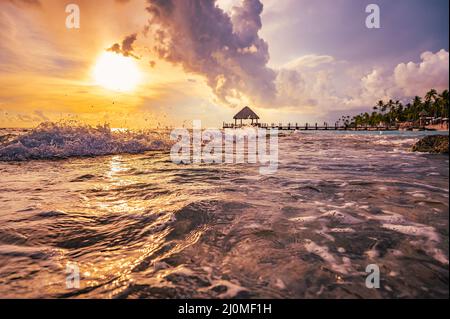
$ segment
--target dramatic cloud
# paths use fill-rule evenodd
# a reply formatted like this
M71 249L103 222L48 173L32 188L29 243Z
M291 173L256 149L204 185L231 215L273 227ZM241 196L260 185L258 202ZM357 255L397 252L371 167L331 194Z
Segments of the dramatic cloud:
M133 53L134 50L133 45L134 43L137 39L137 35L136 33L128 36L123 40L121 46L119 43L115 43L112 47L107 50L119 54L121 54L127 57L131 56L139 60L138 56Z
M250 98L261 106L268 105L276 95L275 81L276 73L266 66L269 60L268 45L257 33L262 28L261 17L263 6L259 0L243 0L241 6L233 7L231 17L218 7L214 0L148 0L149 5L147 9L151 16L148 30L153 37L154 43L153 49L160 58L183 66L186 71L200 74L206 77L208 84L219 99L223 102L230 104L243 95Z
M422 54L420 63L399 64L392 70L377 67L373 68L344 61L338 61L331 55L305 55L293 60L276 70L266 66L269 60L268 45L258 34L262 27L261 16L264 7L259 0L243 0L239 6L233 6L227 13L218 7L215 0L148 0L147 11L151 14L150 23L146 30L153 40L152 50L162 59L182 65L185 70L205 76L208 84L219 99L226 104L239 104L245 96L259 107L272 107L298 109L306 111L327 112L336 108L359 108L372 105L379 99L396 98L400 99L422 94L433 87L439 90L448 87L448 52L442 50L435 54L428 52ZM350 67L361 70L353 73L349 71Z
M284 68L293 69L312 68L329 63L335 62L335 60L332 56L324 55L317 55L309 54L311 55L306 55L298 58L288 63L284 66Z
M401 99L408 99L416 95L422 96L432 88L441 91L449 88L449 53L445 50L441 50L435 53L427 51L420 55L421 61L417 63L411 62L398 64L393 71L386 70L381 68L375 68L368 74L362 78L361 83L362 87L361 102L366 102L370 99L388 99L392 98Z
M406 64L404 63L400 64L395 68L394 75L395 82L398 87L403 89L404 94L408 96L419 95L431 88L442 90L448 88L449 84L449 52L442 50L436 53L426 52L421 55L421 62L419 63L410 62Z
M441 91L449 88L449 53L443 49L436 53L426 52L421 55L421 61L417 63L412 62L399 64L392 68L375 67L368 70L362 65L355 68L363 71L353 72L347 61L337 61L331 56L308 55L296 59L283 66L278 72L276 83L278 92L277 101L279 107L285 107L298 108L306 111L314 109L317 114L323 114L337 110L346 110L367 108L374 105L381 99L386 100L391 99L408 100L417 95L422 96L432 88Z
M393 98L397 96L400 98L403 94L395 85L394 80L392 76L392 72L381 68L375 68L369 73L362 77L360 85L361 89L359 96L354 96L354 102L361 104L365 104L370 103L375 104L375 101L381 100L385 100Z
M336 72L337 65L335 60L332 56L310 55L306 55L289 62L279 69L277 73L276 83L277 91L277 102L280 107L303 108L301 109L314 108L320 105L331 103L335 101L335 89L333 86L333 78Z
M295 0L155 0L136 1L124 0L100 1L76 0L82 11L81 27L78 31L65 28L67 2L58 0L0 0L0 106L5 112L0 118L0 127L6 117L9 126L21 125L18 115L37 123L48 119L54 120L66 115L75 116L94 124L106 114L113 125L126 126L121 111L129 109L129 124L146 127L148 123L139 112L158 113L158 122L182 124L186 119L201 118L208 125L215 126L232 117L236 110L223 106L242 106L249 103L264 120L310 122L331 118L330 114L342 115L368 110L380 99L395 99L406 100L415 95L422 95L432 87L440 91L448 87L448 0L435 0L432 4L422 1L400 1L378 0L386 13L382 29L375 31L365 28L365 8L354 4L359 1L338 0L339 5L330 6L327 1ZM96 85L91 73L99 56L107 47L119 54L141 58L137 63L146 79L134 94L124 96L112 106L110 93ZM410 19L397 19L400 11ZM409 21L422 21L414 25Z

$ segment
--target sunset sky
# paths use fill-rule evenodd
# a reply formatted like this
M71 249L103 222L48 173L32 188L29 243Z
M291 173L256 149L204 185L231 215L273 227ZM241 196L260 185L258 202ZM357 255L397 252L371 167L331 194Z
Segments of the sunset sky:
M244 106L249 105L259 114L263 122L297 122L334 121L339 114L352 114L369 109L380 99L404 99L417 95L422 95L431 88L442 90L448 88L449 66L449 31L448 0L372 0L217 0L96 0L0 0L0 127L31 127L48 120L72 119L91 124L109 123L114 127L129 127L180 126L199 118L207 126L220 126ZM375 2L381 7L381 29L367 29L365 6ZM67 29L65 8L68 3L78 4L81 12L81 29ZM123 74L118 68L126 68Z

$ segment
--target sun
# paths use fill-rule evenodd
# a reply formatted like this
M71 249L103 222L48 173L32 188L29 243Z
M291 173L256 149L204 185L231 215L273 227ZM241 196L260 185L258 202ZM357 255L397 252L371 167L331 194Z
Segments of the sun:
M118 91L129 92L135 90L141 80L141 73L134 59L130 57L126 57L112 52L105 52L98 58L93 71L93 76L97 84L106 89L114 91Z

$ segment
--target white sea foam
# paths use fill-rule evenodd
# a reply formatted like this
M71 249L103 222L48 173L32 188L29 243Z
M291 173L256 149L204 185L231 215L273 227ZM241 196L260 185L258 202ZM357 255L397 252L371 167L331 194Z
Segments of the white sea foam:
M335 233L352 233L357 232L354 229L350 228L334 228L330 229L330 232Z
M119 154L125 153L132 154L140 153L153 150L163 150L168 149L168 140L164 138L162 134L146 132L118 131L113 131L108 125L93 127L87 125L59 123L44 123L36 128L0 146L0 161L22 161L32 159L50 159L89 156L97 156Z
M374 141L373 143L378 145L393 146L411 146L415 144L418 140L418 138L404 139L399 139L387 138L383 137L383 138Z
M351 263L350 259L346 258L342 258L342 263L338 263L336 257L329 252L329 248L326 246L321 246L310 240L307 240L304 246L307 251L318 256L326 262L330 264L330 265L333 270L342 274L347 274L351 267Z
M408 225L386 224L382 224L382 227L393 231L399 232L403 234L408 235L424 237L428 238L431 241L438 242L440 241L439 236L436 232L434 228L430 226L420 225L421 224Z
M214 280L211 289L222 286L226 287L226 291L222 293L217 297L220 299L229 299L237 296L240 292L247 291L247 289L243 287L238 283L236 283L226 280L221 279L219 280Z
M336 210L332 210L322 215L321 217L325 217L335 221L337 221L344 224L355 224L362 223L363 221L348 214Z
M424 250L427 254L443 264L449 264L448 259L445 254L442 250L435 246L440 242L440 238L434 227L419 224L415 223L411 223L410 225L383 224L382 223L382 227L387 229L407 235L412 236L419 237L427 240L420 239L416 241L412 241L411 244Z
M421 198L425 198L428 196L422 192L415 191L417 192L408 192L406 193L412 196L412 197Z

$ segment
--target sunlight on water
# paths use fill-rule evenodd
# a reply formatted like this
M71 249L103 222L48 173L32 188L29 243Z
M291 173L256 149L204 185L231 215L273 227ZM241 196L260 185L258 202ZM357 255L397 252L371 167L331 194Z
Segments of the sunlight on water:
M40 160L48 133L42 130L24 138L22 160L39 155L37 160L14 161L8 149L0 148L0 155L9 162L0 162L0 297L195 298L219 297L286 298L319 298L442 297L448 295L448 156L410 153L409 148L421 136L417 134L376 134L296 133L280 138L279 169L275 175L259 175L258 165L214 164L176 165L171 162L168 147L146 150L137 154L125 154L129 149L97 157L73 157L57 160ZM364 285L367 264L378 264L382 272L382 290L369 290ZM66 288L66 266L68 262L78 265L80 272L80 288ZM50 127L53 137L63 137L70 132L69 141L91 139L78 135L89 133ZM128 143L123 135L118 140L101 131L91 131L96 142ZM57 146L50 154L67 154L67 148ZM152 134L151 145L165 145Z

